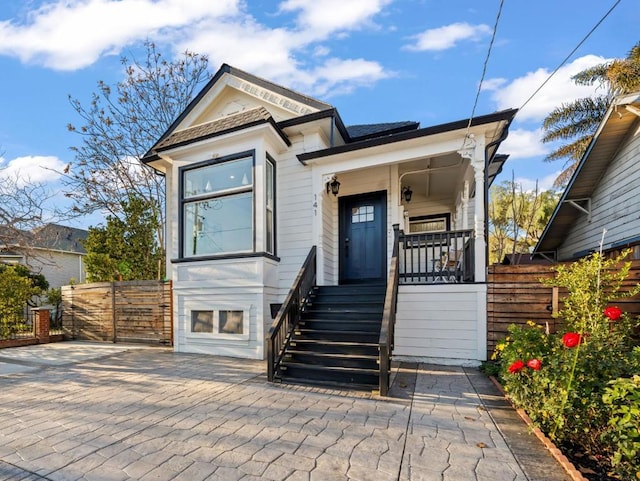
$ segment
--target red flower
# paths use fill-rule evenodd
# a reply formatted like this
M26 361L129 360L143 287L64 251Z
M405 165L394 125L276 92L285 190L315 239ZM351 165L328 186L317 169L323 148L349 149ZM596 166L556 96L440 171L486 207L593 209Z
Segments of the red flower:
M616 321L616 320L620 319L621 315L622 315L622 311L619 307L615 306L611 306L609 307L605 308L603 314L612 321Z
M532 369L537 371L541 369L542 362L538 359L534 358L535 359L531 359L527 362L527 366Z
M513 374L517 373L525 367L525 363L521 360L518 360L514 362L509 366L508 371Z
M569 332L562 337L562 341L565 347L570 348L572 348L578 345L581 341L581 336L579 333Z

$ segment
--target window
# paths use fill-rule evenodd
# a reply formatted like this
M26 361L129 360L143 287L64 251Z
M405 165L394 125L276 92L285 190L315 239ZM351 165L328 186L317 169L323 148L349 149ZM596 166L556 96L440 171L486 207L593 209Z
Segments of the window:
M423 216L411 217L409 220L409 233L425 232L427 233L436 232L443 232L449 230L450 219L449 214L440 214L442 215L428 216Z
M183 257L191 257L240 252L254 251L253 220L253 156L200 165L182 172Z
M194 334L207 334L212 338L225 338L232 334L236 340L239 337L248 339L249 331L249 310L233 309L228 309L224 308L219 310L191 310L190 313L191 322L190 327L190 332Z
M229 310L227 311L219 311L219 323L218 332L226 334L243 334L243 311L236 311Z
M270 254L275 254L275 167L273 162L269 156L267 156L265 182L266 199L265 206L266 206L265 217L266 224L265 231L265 251Z
M209 333L213 332L213 311L207 311L195 310L191 312L191 332L198 333Z
M363 206L357 207L352 208L352 224L368 222L374 221L374 206L370 205Z

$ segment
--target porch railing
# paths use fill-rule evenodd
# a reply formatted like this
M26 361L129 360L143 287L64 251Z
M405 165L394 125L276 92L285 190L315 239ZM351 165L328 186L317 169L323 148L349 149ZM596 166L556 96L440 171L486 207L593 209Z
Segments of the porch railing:
M399 283L404 284L453 283L473 283L475 278L474 265L474 230L457 230L432 233L422 233L400 234L399 245Z
M384 307L379 342L379 391L381 396L386 396L389 388L389 381L391 365L390 365L393 348L396 315L397 299L399 276L398 261L400 233L398 229L399 225L394 225L394 242L386 290Z
M311 290L316 283L316 246L313 246L310 251L299 272L292 287L279 310L274 320L267 336L268 381L273 381L284 356L285 351L291 340L292 333L300 320L300 316Z

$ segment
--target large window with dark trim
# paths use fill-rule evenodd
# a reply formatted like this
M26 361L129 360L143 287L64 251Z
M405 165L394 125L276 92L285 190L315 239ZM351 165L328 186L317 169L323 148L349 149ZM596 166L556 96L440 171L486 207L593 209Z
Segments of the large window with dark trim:
M245 252L254 252L254 214L253 210L254 202L254 156L243 157L203 164L182 171L182 181L183 257L190 257Z

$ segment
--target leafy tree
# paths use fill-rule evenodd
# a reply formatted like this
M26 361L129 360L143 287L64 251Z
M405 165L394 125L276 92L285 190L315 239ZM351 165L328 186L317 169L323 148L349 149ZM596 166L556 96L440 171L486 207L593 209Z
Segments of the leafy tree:
M543 142L566 141L547 156L545 160L550 161L562 159L566 159L561 173L555 181L555 187L566 185L587 148L614 97L618 95L640 90L640 41L630 51L625 59L618 59L595 66L580 72L571 78L578 85L597 85L602 93L596 96L578 99L561 105L553 110L543 121Z
M0 338L6 338L16 332L24 322L25 306L31 303L32 298L42 293L48 287L48 283L42 275L30 273L26 267L21 265L12 265L0 264Z
M122 58L126 78L113 87L100 80L88 106L70 97L71 104L83 121L83 126L68 125L68 129L79 134L82 139L82 145L71 148L75 153L75 160L65 168L63 180L67 190L65 195L73 200L73 211L77 216L103 210L113 218L126 219L126 209L131 196L144 199L155 220L157 243L164 247L164 179L143 164L139 160L187 106L205 81L209 78L207 57L186 51L180 58L168 62L151 42L146 42L146 58L140 62L135 59Z
M547 191L539 192L537 185L534 191L524 191L521 185L512 180L504 182L491 188L489 207L489 221L490 225L489 234L490 263L500 262L506 254L512 254L516 263L519 259L518 254L529 253L538 241L546 225L552 214L558 199L558 194L553 191Z
M85 243L87 254L85 258L85 265L88 282L112 281L116 279L128 280L145 279L156 279L162 277L162 250L157 240L156 233L158 227L156 218L154 201L131 195L123 203L123 219L115 216L108 216L106 227L91 227Z

